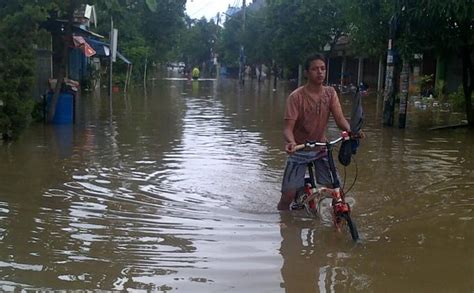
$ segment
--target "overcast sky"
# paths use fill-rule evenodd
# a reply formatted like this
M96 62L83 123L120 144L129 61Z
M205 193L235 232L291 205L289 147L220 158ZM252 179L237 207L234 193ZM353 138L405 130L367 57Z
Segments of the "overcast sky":
M242 6L242 0L187 0L186 7L186 13L192 18L196 18L198 19L205 16L208 20L215 17L218 12L225 12L229 5L234 6ZM246 2L251 2L250 0Z

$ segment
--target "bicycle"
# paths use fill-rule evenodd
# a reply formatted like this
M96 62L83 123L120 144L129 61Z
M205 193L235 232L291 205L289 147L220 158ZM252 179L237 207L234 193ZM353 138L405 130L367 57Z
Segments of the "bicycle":
M308 163L307 168L309 177L305 177L305 183L304 190L297 193L289 209L305 209L308 214L312 216L316 216L321 215L322 201L328 198L332 200L332 219L337 231L342 231L346 226L354 242L359 240L359 234L355 223L351 217L351 208L345 199L345 195L342 189L337 173L333 156L333 149L336 144L343 141L349 141L351 138L348 132L343 131L340 137L332 141L324 142L308 141L304 144L297 145L295 150L309 149L317 147L326 147L327 153L326 155L328 160L333 188L323 187L318 187L316 184L313 167L314 163Z

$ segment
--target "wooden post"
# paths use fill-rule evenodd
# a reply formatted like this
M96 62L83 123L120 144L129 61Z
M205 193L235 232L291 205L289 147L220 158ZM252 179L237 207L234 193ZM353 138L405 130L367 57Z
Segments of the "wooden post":
M144 78L143 76L144 89L145 97L147 94L146 84L147 72L147 67L148 59L147 52L145 57L144 72Z
M245 60L245 52L243 43L242 43L240 48L239 65L239 81L240 85L244 85L244 80ZM242 0L242 35L245 35L245 31L246 13L245 9L246 7L246 0Z
M358 71L357 86L359 86L363 80L363 69L364 59L363 57L359 57L358 60Z
M390 21L390 31L389 33L390 37L388 43L386 73L385 85L384 98L383 123L383 125L388 126L393 126L396 90L395 73L395 68L396 64L395 59L395 50L393 46L393 42L395 38L396 34L397 16L393 15Z
M303 71L303 67L300 63L298 66L298 87L302 85L302 79Z
M343 56L342 58L341 67L340 78L340 82L341 90L344 85L344 78L346 63L346 56Z
M272 66L273 82L273 91L276 91L277 87L277 79L278 67L274 59L272 62Z
M377 92L381 93L383 86L383 58L381 55L379 58L378 71L377 88Z
M59 69L58 75L56 79L56 84L54 92L48 106L48 115L47 120L50 124L54 120L56 109L58 99L59 99L62 86L64 79L68 74L67 70L69 61L69 52L68 43L72 38L72 32L73 16L75 8L73 0L69 4L67 13L68 17L68 22L67 22L64 35L66 36L67 40L64 40Z
M400 94L399 117L399 128L405 128L406 126L407 101L408 100L409 78L410 65L404 58L402 68L400 75L400 90L401 94Z
M113 53L112 53L114 45L113 43L114 39L113 19L111 15L110 24L111 25L110 32L110 43L109 48L110 53L109 60L110 64L109 71L109 97L112 97L113 87Z

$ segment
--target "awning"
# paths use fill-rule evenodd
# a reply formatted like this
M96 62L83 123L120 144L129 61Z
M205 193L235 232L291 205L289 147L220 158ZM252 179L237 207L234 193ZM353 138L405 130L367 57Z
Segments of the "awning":
M129 64L129 65L133 63L126 58L119 52L117 50L117 58L118 56L121 60L127 64Z
M86 38L86 40L92 47L96 52L96 55L100 57L106 57L110 56L109 44L106 43L101 41L95 40L91 38Z
M53 20L49 19L46 21L41 23L41 27L44 28L52 33L57 34L63 34L68 22L67 20L59 20L57 19ZM85 26L78 24L73 24L72 26L72 30L74 34L85 36L90 36L103 39L105 37L101 35L91 31L85 28Z
M88 30L81 25L82 26L74 25L73 26L73 30L77 33L78 31L84 34L96 37L97 38L103 38L105 37L97 33L93 32L89 30Z
M86 57L90 57L96 54L96 51L91 47L89 43L87 43L83 36L73 36L73 42L75 47L81 49Z
M109 57L110 55L110 51L109 46L110 44L97 40L90 38L85 38L86 40L92 47L96 52L96 56L101 57ZM130 61L124 56L119 52L117 50L117 57L127 64L132 64L132 62Z

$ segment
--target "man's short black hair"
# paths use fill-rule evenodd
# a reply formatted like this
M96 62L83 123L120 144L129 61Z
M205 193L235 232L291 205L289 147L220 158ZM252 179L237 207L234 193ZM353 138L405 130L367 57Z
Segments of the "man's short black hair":
M326 59L324 55L319 53L315 53L317 54L313 54L307 57L304 64L304 69L308 71L311 64L314 60L320 60L324 62L326 65Z

